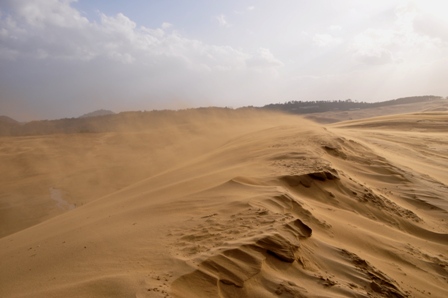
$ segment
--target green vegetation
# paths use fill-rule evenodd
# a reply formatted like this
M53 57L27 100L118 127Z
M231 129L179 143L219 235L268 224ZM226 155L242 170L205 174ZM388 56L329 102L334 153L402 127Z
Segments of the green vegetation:
M317 113L331 111L344 111L362 109L382 107L396 105L430 101L443 99L439 96L434 96L419 96L402 98L379 102L371 103L354 101L350 99L344 101L340 100L336 101L291 101L283 103L271 104L264 106L263 109L279 110L280 111L296 114L302 114Z

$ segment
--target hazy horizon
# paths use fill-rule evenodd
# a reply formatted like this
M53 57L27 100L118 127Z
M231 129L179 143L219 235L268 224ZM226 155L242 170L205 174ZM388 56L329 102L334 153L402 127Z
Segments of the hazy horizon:
M448 22L443 14L448 5L442 1L376 1L372 3L351 0L337 1L286 1L278 2L264 1L188 2L134 1L123 4L107 1L59 0L43 1L15 1L7 0L0 3L0 114L22 121L76 117L100 109L107 109L116 112L128 110L177 109L203 106L238 107L252 105L256 106L293 100L337 100L382 101L409 96L430 95L446 96L448 92L444 79L448 73Z

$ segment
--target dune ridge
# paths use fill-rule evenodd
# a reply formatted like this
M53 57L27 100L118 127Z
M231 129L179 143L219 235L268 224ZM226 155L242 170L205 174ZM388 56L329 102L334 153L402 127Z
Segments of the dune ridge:
M175 131L164 127L148 131L146 136L110 135L130 142L109 157L137 154L137 159L128 158L119 170L133 172L139 160L143 168L155 166L152 172L143 171L118 189L107 188L72 210L65 210L0 238L0 256L3 268L0 273L0 295L6 297L326 297L441 297L447 296L448 269L447 248L448 242L448 177L442 170L448 165L447 138L443 123L448 117L444 112L399 115L392 119L380 118L341 123L326 127L295 117L274 113L241 114L235 116L214 114ZM163 154L154 154L147 142L156 136L167 136L159 145L164 149L169 141L180 141ZM411 132L407 128L417 123L425 126ZM59 188L69 192L77 187L66 184ZM111 183L121 176L107 176ZM103 135L91 136L96 141ZM10 222L17 228L21 223ZM106 158L106 164L114 162Z

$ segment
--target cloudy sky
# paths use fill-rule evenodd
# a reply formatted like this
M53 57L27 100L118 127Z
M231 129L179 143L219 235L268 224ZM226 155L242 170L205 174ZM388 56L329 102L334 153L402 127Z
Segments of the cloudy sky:
M448 17L448 1L426 0L416 1L382 0L371 1L363 0L222 0L127 0L0 0L0 115L7 115L21 121L73 117L102 108L115 111L218 106L238 107L248 105L261 106L268 103L295 100L328 100L351 99L363 101L377 101L415 95L448 95Z

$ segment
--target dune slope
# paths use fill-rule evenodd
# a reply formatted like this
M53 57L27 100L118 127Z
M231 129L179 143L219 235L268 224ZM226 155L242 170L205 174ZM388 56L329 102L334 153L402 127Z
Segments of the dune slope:
M255 114L234 118L227 114L225 121L215 121L224 115L202 118L199 135L204 136L199 143L186 142L197 130L184 130L173 136L185 141L166 155L157 155L160 163L166 158L167 165L130 184L57 215L0 238L0 297L325 297L444 297L448 295L448 260L447 256L448 234L448 179L442 170L448 165L447 144L448 138L440 125L429 125L414 134L404 128L424 117L418 114L398 117L403 125L379 119L388 129L370 125L371 120L325 128L302 119L278 114ZM424 114L426 121L447 121L447 114ZM148 156L140 166L151 167L152 161ZM135 147L125 148L121 150L132 156ZM172 132L158 128L161 135L169 136Z

